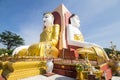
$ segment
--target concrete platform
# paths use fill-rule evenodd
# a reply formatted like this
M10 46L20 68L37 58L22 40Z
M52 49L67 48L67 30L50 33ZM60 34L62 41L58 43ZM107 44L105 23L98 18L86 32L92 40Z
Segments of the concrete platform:
M43 75L39 75L32 77L21 79L22 80L76 80L76 79L64 76L56 74L54 75L53 75L49 77L47 77Z
M58 74L54 74L56 75L53 75L49 77L47 77L43 75L39 75L27 78L21 79L19 80L76 80L76 79L64 76ZM114 76L113 75L112 80L120 80L120 77L116 76Z
M113 75L112 80L120 80L120 76L114 76Z

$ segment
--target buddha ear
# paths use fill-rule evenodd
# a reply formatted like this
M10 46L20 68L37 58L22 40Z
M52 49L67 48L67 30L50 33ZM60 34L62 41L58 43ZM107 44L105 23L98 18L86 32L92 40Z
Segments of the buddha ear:
M45 29L47 27L45 26L42 28Z
M70 24L74 26L75 25L73 17L71 18L70 19Z
M69 19L69 24L73 23L72 22L72 18Z

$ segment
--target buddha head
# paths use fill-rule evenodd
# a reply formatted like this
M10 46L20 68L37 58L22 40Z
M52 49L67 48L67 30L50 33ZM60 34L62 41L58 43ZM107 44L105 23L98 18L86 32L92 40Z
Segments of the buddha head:
M43 16L43 22L45 27L53 26L54 22L54 15L53 17L52 13L48 12L46 13L44 13Z
M70 24L75 27L79 28L80 26L80 20L78 16L79 15L73 14L70 16Z

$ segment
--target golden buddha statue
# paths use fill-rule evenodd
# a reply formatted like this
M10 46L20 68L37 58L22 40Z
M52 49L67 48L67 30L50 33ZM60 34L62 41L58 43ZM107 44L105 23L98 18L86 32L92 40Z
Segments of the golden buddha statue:
M57 58L58 56L58 49L56 47L58 43L59 34L60 30L60 26L58 24L54 24L54 15L53 17L52 13L48 12L50 13L45 13L43 16L44 27L43 31L40 35L40 42L35 44L31 44L33 45L29 46L28 51L28 55L31 56L36 56L45 57L43 58L48 57L52 57Z

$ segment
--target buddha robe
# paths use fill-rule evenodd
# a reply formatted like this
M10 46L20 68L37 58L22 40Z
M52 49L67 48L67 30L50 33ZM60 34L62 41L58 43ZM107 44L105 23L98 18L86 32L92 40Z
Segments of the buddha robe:
M68 45L78 46L80 47L84 46L84 42L85 44L84 39L84 38L81 32L78 28L73 26L70 24L69 24L67 28L67 39ZM79 45L79 44L80 44L81 45Z
M28 54L29 56L33 56L48 57L52 57L57 58L58 56L58 49L56 47L58 43L59 34L60 30L60 26L56 24L54 26L46 27L40 35L40 42L32 45L28 48Z

